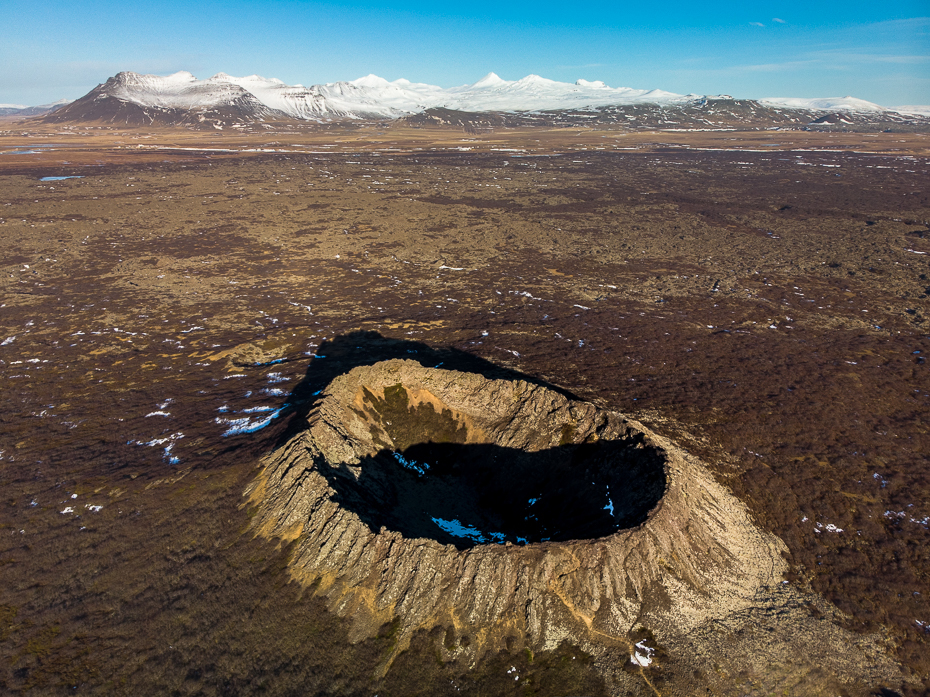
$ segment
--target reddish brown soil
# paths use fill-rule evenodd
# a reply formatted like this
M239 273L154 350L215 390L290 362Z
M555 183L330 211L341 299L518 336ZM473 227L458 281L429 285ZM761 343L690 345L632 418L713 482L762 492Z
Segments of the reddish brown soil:
M0 491L0 685L3 691L210 694L447 694L509 694L515 665L540 694L597 693L599 677L569 645L548 656L491 656L479 667L438 664L426 633L383 679L373 677L392 640L389 625L378 639L350 646L343 625L287 579L287 552L244 534L249 519L240 497L260 457L284 435L296 405L256 433L225 436L231 418L260 418L245 408L294 404L346 368L401 352L412 358L449 347L633 414L700 455L723 481L790 550L791 582L821 593L847 614L849 628L884 632L889 651L911 677L910 685L862 685L863 694L882 689L919 694L930 687L930 551L930 362L930 198L925 136L909 136L908 152L891 152L892 137L804 151L731 142L738 149L698 150L710 135L654 134L630 150L580 151L578 142L552 140L536 153L449 150L462 134L451 134L434 149L397 142L341 144L332 154L117 150L88 140L71 154L0 155ZM766 677L709 674L695 680L719 694L749 692ZM40 183L39 175L84 178Z

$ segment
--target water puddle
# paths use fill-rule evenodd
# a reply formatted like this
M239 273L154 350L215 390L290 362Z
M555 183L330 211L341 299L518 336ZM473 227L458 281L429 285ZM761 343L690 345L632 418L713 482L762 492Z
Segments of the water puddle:
M0 154L7 155L39 154L48 150L63 147L68 147L63 144L55 143L51 143L49 144L40 144L24 146L18 149L3 151Z

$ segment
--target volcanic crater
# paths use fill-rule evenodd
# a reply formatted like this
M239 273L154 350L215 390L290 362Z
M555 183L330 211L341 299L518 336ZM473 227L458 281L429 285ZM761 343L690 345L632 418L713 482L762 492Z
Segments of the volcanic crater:
M610 440L600 440L596 428L585 443L573 443L575 423L562 424L558 446L536 449L540 436L533 434L518 447L496 443L495 437L507 433L503 427L484 429L470 415L452 410L427 390L410 390L399 383L384 387L382 397L363 387L355 414L368 425L372 443L382 448L374 455L360 454L359 464L319 469L335 492L334 501L354 513L376 534L383 528L401 533L403 537L431 539L463 549L479 544L512 542L518 544L600 538L642 523L664 494L666 481L662 451L645 443L642 434L632 433ZM516 429L534 430L532 424L517 425ZM603 429L609 422L603 415L598 425Z
M517 643L551 649L568 637L595 652L613 644L627 647L627 636L637 624L679 632L747 606L760 589L775 582L784 568L781 541L755 527L743 505L712 479L702 463L638 422L529 380L489 379L479 374L424 367L415 361L395 359L355 368L331 381L297 433L264 459L264 469L246 493L255 508L253 524L262 535L285 538L294 544L289 564L292 575L329 601L332 610L351 619L356 639L374 635L386 622L399 621L399 651L417 629L445 626L467 641L450 644L449 652Z

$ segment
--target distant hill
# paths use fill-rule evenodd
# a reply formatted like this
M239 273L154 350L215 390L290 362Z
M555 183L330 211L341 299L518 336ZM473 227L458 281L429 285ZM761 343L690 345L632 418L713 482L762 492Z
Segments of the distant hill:
M525 112L470 112L433 108L403 118L402 122L411 126L455 126L476 133L497 128L516 128L537 126L556 127L579 127L645 129L679 129L696 130L792 128L796 129L874 131L886 130L907 131L930 131L930 117L902 114L888 110L855 112L823 112L818 110L784 107L751 100L743 100L726 97L697 99L676 105L642 104L628 104L576 109L545 110Z
M52 103L43 105L35 106L12 105L6 104L0 105L0 116L21 116L23 117L36 116L49 113L58 109L65 105L70 103L71 100L63 99Z

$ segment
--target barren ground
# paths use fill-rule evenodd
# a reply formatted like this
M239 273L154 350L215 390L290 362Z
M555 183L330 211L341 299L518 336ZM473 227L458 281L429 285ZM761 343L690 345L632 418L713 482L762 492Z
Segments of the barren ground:
M595 666L571 644L545 655L501 652L470 666L442 659L443 628L423 633L381 678L378 668L393 646L391 624L375 639L350 643L345 623L287 574L288 548L251 536L243 494L261 457L295 427L300 410L290 407L254 433L225 433L261 425L268 414L358 363L453 348L634 416L701 457L767 530L788 545L788 583L824 598L832 609L824 619L863 636L878 636L907 679L889 684L847 684L802 653L788 664L739 659L743 638L719 626L720 658L684 677L675 656L662 656L652 672L655 690L679 693L683 679L705 694L922 694L930 688L930 432L930 197L927 135L874 134L521 131L471 136L450 130L360 128L242 134L90 129L46 130L15 124L0 132L0 652L0 689L11 693L178 694L602 694L605 686Z

